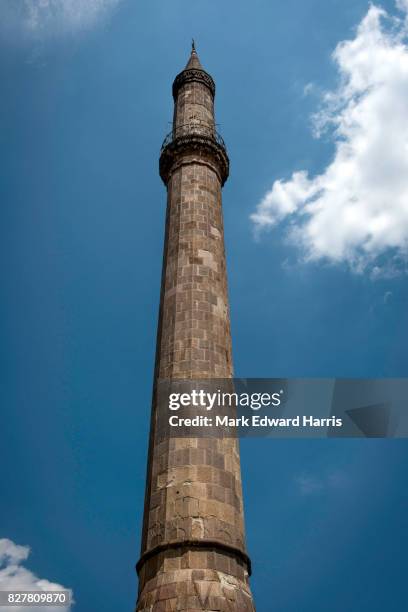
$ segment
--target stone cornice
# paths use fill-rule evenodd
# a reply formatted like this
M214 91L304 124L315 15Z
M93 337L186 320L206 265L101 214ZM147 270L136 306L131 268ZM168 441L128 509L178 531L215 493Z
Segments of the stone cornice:
M221 185L224 185L229 175L229 160L225 146L216 141L214 137L207 136L200 134L185 134L172 140L162 148L159 165L160 176L165 184L167 185L170 175L175 168L184 163L194 163L193 159L189 160L188 156L193 155L197 155L197 163L207 163L211 162L220 179Z
M181 86L189 82L200 82L207 86L211 93L214 99L215 93L215 85L214 81L210 75L202 69L185 69L177 75L173 83L173 96L174 100L176 100L178 92Z
M218 540L205 539L197 540L185 539L187 540L183 540L164 542L144 552L136 565L136 569L139 574L143 565L149 559L160 553L181 548L204 549L202 550L214 549L235 556L246 565L249 577L252 574L251 561L246 552L239 548Z

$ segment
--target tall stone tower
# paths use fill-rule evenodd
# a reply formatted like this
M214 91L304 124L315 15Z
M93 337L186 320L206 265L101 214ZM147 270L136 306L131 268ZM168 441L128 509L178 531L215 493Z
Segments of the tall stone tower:
M239 449L237 439L220 437L186 438L163 437L158 434L157 382L161 379L198 379L231 378L233 373L222 212L221 189L229 174L229 161L224 143L215 130L214 107L215 83L202 67L193 43L191 55L186 67L173 82L174 112L173 129L163 143L160 159L160 175L167 188L167 209L150 438L141 555L137 565L139 580L138 612L192 611L254 612L254 607L248 583L250 564L245 548Z

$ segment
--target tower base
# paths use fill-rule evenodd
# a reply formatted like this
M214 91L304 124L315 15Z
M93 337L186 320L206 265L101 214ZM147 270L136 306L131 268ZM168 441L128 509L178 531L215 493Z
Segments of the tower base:
M180 569L176 570L159 572L154 578L147 582L138 600L136 612L165 612L169 611L198 612L255 612L251 593L247 582L225 573L216 570L206 569Z

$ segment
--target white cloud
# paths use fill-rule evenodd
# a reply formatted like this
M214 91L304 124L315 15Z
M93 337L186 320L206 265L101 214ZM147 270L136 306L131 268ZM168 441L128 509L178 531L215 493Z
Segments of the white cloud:
M408 0L396 0L396 4L399 9L403 11L408 11Z
M320 480L313 476L307 475L301 475L296 478L295 481L300 493L303 495L311 495L315 494L319 492L323 489L323 484Z
M349 484L349 479L346 473L339 469L334 469L321 476L312 475L314 474L303 474L295 477L295 484L300 494L304 496L309 496L318 494L324 491L332 490L337 491L346 488Z
M42 38L57 34L85 30L95 24L101 19L105 17L118 5L121 0L2 0L0 7L0 21L3 31L18 32L37 38Z
M30 553L30 547L17 545L9 539L4 538L0 540L0 591L15 590L28 590L45 591L70 590L63 586L38 577L32 572L24 567L22 563L27 560ZM72 608L69 606L48 606L44 607L40 606L14 606L11 608L15 612L67 612Z
M407 20L392 18L382 9L372 5L358 27L353 39L341 42L334 51L333 58L339 74L339 87L324 95L322 107L314 117L315 136L319 136L327 130L335 146L334 156L320 175L310 176L306 170L294 172L290 180L276 180L260 202L251 218L257 231L273 227L285 220L288 224L288 239L300 249L303 261L324 260L335 263L346 263L356 272L370 271L375 278L384 274L391 276L398 270L406 267L408 259L408 73ZM408 0L399 0L398 6L408 17Z
M393 295L392 291L386 291L384 294L383 298L383 302L384 304L388 304L390 302Z

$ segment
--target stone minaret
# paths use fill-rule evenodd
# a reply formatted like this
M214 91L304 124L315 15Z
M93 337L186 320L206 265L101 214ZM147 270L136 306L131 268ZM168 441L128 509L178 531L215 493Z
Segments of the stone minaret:
M224 143L215 130L214 109L215 84L210 75L202 69L194 44L186 67L173 82L174 111L173 130L163 143L160 159L160 175L167 188L167 209L150 438L141 555L137 565L139 588L137 612L188 611L204 610L233 612L254 612L254 607L248 583L250 564L245 548L239 450L238 441L232 438L170 438L157 435L157 380L162 379L195 379L230 378L233 374L222 211L221 190L229 174L229 161Z

